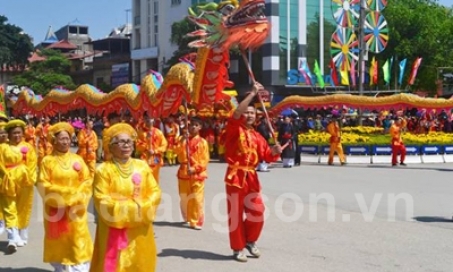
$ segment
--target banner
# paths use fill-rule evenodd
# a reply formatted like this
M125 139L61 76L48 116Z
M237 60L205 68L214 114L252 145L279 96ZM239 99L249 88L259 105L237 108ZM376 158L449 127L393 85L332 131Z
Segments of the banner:
M315 60L314 68L314 72L315 74L320 88L324 88L325 86L325 84L322 73L321 73L317 60Z

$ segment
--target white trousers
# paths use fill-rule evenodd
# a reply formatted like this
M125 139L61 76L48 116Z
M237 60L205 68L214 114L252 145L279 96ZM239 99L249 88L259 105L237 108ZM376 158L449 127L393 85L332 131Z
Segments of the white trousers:
M262 162L258 164L257 170L260 171L267 171L268 169L268 164L266 162Z
M283 163L283 166L294 166L294 158L284 158L282 159Z
M57 263L51 263L52 267L54 267L54 272L89 272L90 268L90 262L88 262L84 263L75 265L65 265Z

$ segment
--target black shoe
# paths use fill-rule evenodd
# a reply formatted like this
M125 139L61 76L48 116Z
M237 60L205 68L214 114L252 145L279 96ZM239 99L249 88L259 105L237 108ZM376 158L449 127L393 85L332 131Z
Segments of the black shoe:
M403 166L407 166L405 163L401 162L400 165Z
M398 165L396 164L392 164L393 167L396 167Z
M342 167L343 166L347 164L346 162L341 162Z

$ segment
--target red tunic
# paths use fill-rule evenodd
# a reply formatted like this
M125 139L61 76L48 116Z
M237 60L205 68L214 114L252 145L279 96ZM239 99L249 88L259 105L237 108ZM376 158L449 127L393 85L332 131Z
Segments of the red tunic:
M229 118L225 131L225 156L228 167L225 177L225 183L228 185L243 188L245 182L252 183L259 188L253 188L252 191L258 192L260 191L257 174L255 170L259 162L265 161L268 162L275 162L280 156L279 154L274 156L273 155L266 140L256 131L252 128L246 128L243 116L239 119Z

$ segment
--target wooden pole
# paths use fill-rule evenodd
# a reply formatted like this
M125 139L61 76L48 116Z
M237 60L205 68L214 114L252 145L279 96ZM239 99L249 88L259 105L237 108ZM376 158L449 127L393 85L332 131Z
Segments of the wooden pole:
M185 132L184 136L186 140L186 152L187 156L188 174L190 175L189 169L191 168L190 157L189 138L188 134L186 133ZM184 114L185 116L185 128L187 129L187 133L189 129L188 112L188 108L187 101L184 97L183 99L183 102L185 110Z
M272 135L274 141L277 145L277 141L272 124L269 117L268 113L263 101L262 100L260 95L258 92L257 96L259 101L261 105L266 118L267 124ZM249 62L245 53L245 51L241 50L241 54L244 61L250 77L252 81L252 83L255 83L256 81L254 74L252 70Z

